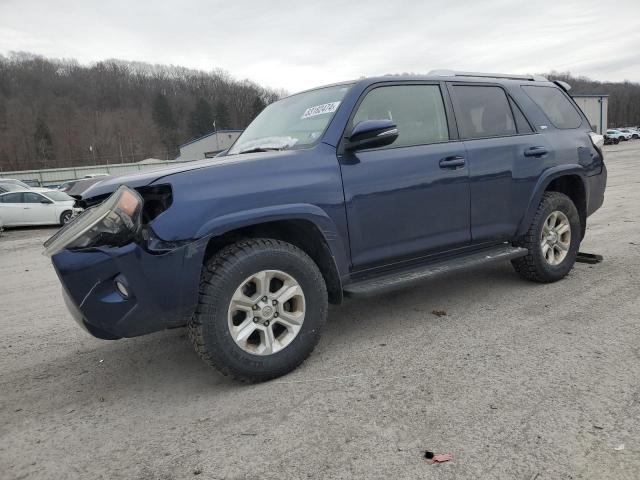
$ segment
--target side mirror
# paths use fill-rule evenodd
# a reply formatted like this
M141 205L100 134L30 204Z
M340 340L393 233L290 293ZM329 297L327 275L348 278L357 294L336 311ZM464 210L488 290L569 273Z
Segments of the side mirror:
M347 139L347 143L345 147L346 151L354 151L369 148L375 148L389 145L395 141L398 137L398 129L396 124L391 120L368 120L360 122L355 126Z
M42 204L52 204L53 202L48 200L44 200L44 199L39 202Z

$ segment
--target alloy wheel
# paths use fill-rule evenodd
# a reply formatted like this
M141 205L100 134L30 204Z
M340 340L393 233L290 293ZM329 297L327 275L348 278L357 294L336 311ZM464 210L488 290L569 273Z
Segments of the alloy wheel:
M246 352L257 355L271 355L287 347L299 333L305 318L305 297L301 286L290 274L277 270L264 270L247 277L237 288L232 297L228 312L228 326L230 334L237 345Z
M543 224L540 239L540 244L543 256L548 264L553 265L559 265L567 256L571 243L571 226L568 218L562 211L553 211L546 219Z

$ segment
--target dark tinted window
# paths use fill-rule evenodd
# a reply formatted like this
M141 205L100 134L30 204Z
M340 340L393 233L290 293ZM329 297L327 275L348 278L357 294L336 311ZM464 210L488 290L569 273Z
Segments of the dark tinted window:
M3 203L22 203L22 193L11 193L1 196L0 198L2 202Z
M513 135L517 133L515 123L507 96L502 88L489 86L454 86L454 99L456 110L456 117L461 137L466 139Z
M523 86L522 88L527 94L543 111L554 126L561 129L577 128L581 125L582 120L576 109L566 97L559 89L554 87L532 86Z
M352 126L364 120L375 120L388 119L394 121L398 128L399 136L391 146L395 147L428 144L449 141L449 135L443 101L439 86L435 85L398 85L375 88L368 93L360 105L353 119Z

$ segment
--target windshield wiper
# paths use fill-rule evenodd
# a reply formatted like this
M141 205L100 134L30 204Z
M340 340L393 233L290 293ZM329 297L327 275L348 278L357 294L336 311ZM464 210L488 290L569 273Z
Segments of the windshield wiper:
M285 149L285 147L255 147L240 151L238 154L253 153L261 152L276 151L280 151Z

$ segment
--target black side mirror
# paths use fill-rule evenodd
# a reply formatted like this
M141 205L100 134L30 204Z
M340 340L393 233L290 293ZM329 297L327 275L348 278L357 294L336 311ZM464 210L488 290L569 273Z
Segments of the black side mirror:
M39 202L42 204L52 204L53 202L48 200L44 200L44 199Z
M396 124L391 120L368 120L358 123L353 129L347 140L345 149L349 151L354 151L369 148L375 148L389 145L395 141L398 137L398 129Z

